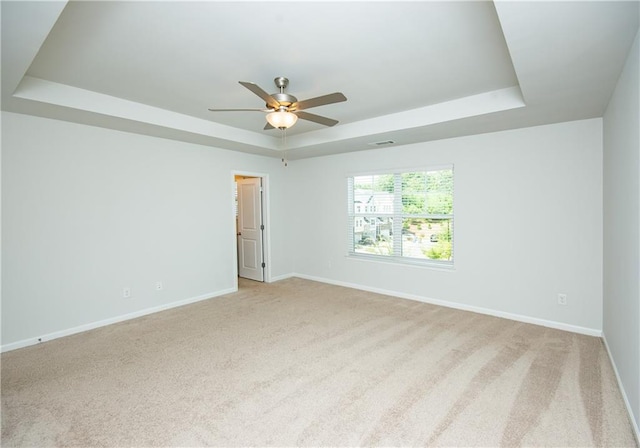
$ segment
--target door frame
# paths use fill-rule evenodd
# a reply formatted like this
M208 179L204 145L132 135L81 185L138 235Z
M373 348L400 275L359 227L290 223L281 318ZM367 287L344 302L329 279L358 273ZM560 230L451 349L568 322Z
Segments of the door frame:
M270 243L271 239L270 234L270 211L269 188L269 175L265 173L254 172L239 170L233 170L231 173L231 191L233 194L235 187L235 180L236 176L258 178L262 178L262 222L265 227L263 234L263 257L265 265L264 272L264 283L271 283L271 256ZM230 196L232 226L231 226L233 238L233 267L235 288L238 289L238 239L236 225L235 202L235 198L232 193Z

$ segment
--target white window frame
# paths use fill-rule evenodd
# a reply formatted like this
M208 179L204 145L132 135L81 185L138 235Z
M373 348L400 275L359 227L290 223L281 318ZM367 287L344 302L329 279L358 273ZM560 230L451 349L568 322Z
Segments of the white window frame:
M433 166L422 168L410 168L351 174L347 177L348 227L348 256L357 259L381 262L388 262L432 267L449 268L454 268L455 236L454 225L455 205L455 176L454 165L445 165ZM395 255L366 254L359 252L355 252L354 223L356 218L376 218L380 216L386 216L393 217L393 254L402 254L402 227L403 219L410 218L445 219L450 219L451 225L451 260L426 259ZM448 214L403 214L402 195L402 174L408 173L441 171L444 170L452 170L454 187L452 212ZM354 178L369 175L394 175L394 209L391 214L383 212L369 212L365 211L357 213L354 206Z

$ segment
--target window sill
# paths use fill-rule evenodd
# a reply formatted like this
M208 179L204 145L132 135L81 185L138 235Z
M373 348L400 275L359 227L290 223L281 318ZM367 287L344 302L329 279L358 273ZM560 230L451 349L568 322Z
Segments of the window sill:
M401 265L450 272L455 271L454 262L439 262L435 260L413 260L408 258L388 257L355 253L348 253L345 258L358 261L380 263L384 264Z

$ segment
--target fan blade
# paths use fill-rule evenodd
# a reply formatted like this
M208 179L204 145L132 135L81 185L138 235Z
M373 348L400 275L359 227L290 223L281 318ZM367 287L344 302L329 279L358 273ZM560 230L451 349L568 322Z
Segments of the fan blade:
M273 127L270 123L266 123L265 128L264 126L263 130L268 130L275 129L275 127Z
M301 110L319 106L341 102L348 100L341 92L334 93L297 102L291 105L290 110Z
M271 112L274 110L272 109L259 109L255 108L249 109L218 109L210 108L207 110L214 112L219 112L240 111L252 111L267 112Z
M337 124L339 120L336 120L310 113L300 111L295 113L300 118L306 120L311 121L327 126L333 126Z
M279 102L266 92L257 85L255 83L239 81L239 83L245 87L264 100L267 105L277 110L280 106Z

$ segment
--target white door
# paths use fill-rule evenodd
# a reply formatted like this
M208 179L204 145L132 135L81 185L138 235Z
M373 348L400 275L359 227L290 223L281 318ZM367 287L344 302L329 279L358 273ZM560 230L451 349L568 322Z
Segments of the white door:
M238 194L238 262L239 276L245 278L264 282L263 249L262 201L261 178L248 178L237 180Z

